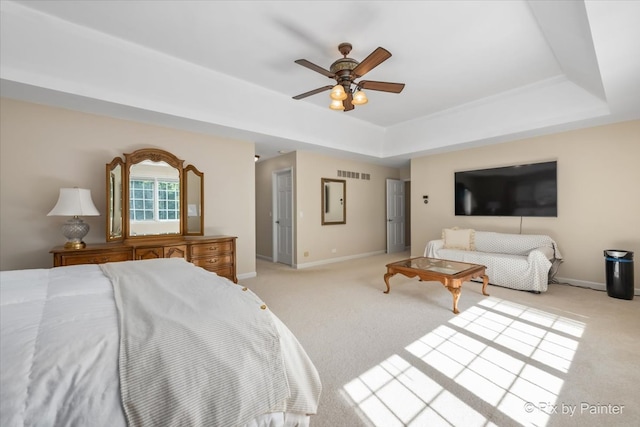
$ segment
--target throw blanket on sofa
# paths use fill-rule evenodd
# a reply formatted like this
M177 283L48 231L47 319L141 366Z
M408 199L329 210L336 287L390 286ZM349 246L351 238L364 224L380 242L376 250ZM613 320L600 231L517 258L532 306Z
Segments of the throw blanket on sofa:
M443 240L435 240L428 242L423 255L427 257L445 259L484 265L491 284L521 290L544 292L548 289L548 284L562 258L556 242L547 235L528 235L475 231L474 242L475 250L446 249Z
M119 316L121 338L119 362L122 400L129 426L174 425L195 425L228 426L240 425L262 413L286 410L313 413L317 405L316 396L303 397L289 403L290 391L285 370L278 329L269 311L261 300L249 290L225 280L214 282L212 274L181 259L165 259L102 264L101 268L113 283Z

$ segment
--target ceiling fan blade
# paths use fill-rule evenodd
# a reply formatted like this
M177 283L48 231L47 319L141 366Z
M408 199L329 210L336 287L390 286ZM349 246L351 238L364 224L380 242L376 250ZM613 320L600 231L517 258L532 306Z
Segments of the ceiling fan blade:
M331 89L334 86L328 85L323 87L315 89L311 91L303 93L293 97L293 99L299 100L300 99L317 94Z
M296 63L310 69L326 76L330 78L334 78L335 74L323 68L304 59L301 59L294 61Z
M364 89L380 91L396 93L400 93L404 88L405 84L403 83L397 83L374 81L361 81L355 84L362 89Z
M347 93L347 97L343 102L344 109L345 113L347 111L353 110L355 108L352 102L353 97L351 92L349 92Z
M362 76L392 56L390 52L385 49L381 47L379 47L362 61L353 69L353 73L357 78Z

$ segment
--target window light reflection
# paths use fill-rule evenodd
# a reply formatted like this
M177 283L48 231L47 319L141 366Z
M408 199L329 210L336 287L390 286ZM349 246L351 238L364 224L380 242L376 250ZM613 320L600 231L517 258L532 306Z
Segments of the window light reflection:
M344 390L350 399L367 419L371 420L375 425L388 427L401 426L448 425L452 422L456 425L475 426L486 426L486 419L479 413L456 397L432 379L398 355L394 355L344 386Z
M576 320L491 297L450 320L448 325L441 325L406 347L406 351L425 365L416 367L397 353L345 385L344 392L363 417L376 426L399 426L448 425L483 426L494 425L473 407L479 404L469 397L474 395L518 423L543 426L549 422L548 410L556 401L564 382L562 377L569 369L578 346L577 338L583 335L585 324ZM427 367L438 371L451 381L437 381L422 371ZM471 394L455 395L446 387L455 384ZM533 412L525 410L529 401L538 406Z

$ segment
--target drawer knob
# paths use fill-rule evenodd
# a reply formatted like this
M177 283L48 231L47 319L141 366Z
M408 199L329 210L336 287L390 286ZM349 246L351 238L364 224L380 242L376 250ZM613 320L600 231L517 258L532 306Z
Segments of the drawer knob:
M211 246L213 247L209 247L209 250L217 250L217 247L215 246Z
M209 262L212 263L217 263L218 260L214 258L212 259L210 259Z

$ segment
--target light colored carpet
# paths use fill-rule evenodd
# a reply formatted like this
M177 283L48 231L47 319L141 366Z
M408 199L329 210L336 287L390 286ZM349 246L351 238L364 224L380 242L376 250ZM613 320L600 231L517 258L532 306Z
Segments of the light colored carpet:
M480 294L481 283L465 282L459 304L460 315L452 314L452 296L439 282L422 282L399 275L391 277L391 293L383 294L386 263L409 257L408 253L381 255L300 270L262 260L257 261L257 277L240 281L259 295L296 335L317 367L324 385L318 413L312 419L312 427L401 426L405 425L424 426L449 425L460 426L512 425L567 426L637 425L640 418L640 343L638 329L640 322L640 300L627 301L608 297L606 293L561 284L551 285L548 292L540 295L492 286L488 286L489 298Z

